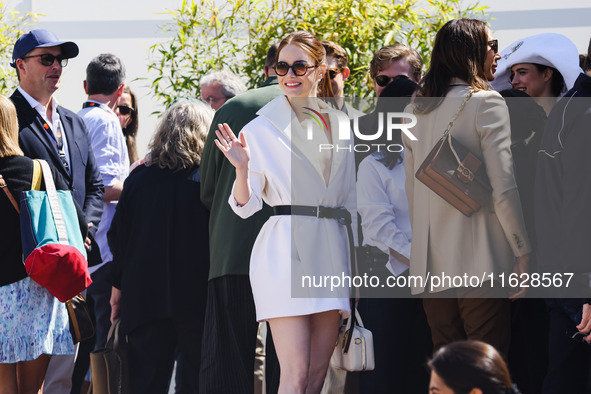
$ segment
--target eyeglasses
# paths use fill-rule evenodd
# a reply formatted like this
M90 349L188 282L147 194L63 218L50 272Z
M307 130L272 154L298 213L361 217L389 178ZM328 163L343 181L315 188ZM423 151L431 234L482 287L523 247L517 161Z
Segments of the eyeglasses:
M25 56L21 58L23 59L37 57L41 58L40 59L40 63L43 65L48 67L53 65L54 61L57 59L58 63L62 67L63 67L67 66L68 62L68 58L65 58L60 55L56 56L55 56L51 54L39 54L41 55L37 55Z
M284 76L288 74L290 67L296 76L303 76L307 73L309 68L315 68L318 66L307 66L305 62L297 61L291 65L287 64L289 63L283 62L279 62L275 65L274 69L278 76Z
M339 69L331 68L332 69L328 69L328 71L330 79L334 79L337 75L343 71L343 69Z
M135 109L130 106L124 105L118 105L117 108L120 114L123 115L130 115L134 110Z
M494 52L496 55L498 52L498 39L493 40L487 42L487 43L491 48Z

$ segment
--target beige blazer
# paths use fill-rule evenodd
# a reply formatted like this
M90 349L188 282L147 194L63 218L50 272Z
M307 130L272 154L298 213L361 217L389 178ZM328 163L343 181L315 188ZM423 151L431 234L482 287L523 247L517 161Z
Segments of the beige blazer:
M464 81L456 80L440 106L430 113L417 116L418 124L410 130L419 140L411 141L403 132L403 142L405 149L406 192L409 202L413 236L410 262L410 275L427 276L471 276L488 279L491 273L496 279L499 274L511 272L514 257L529 253L531 249L525 227L513 170L513 163L510 148L510 126L508 110L503 98L496 91L481 91L473 94L451 129L450 134L484 161L493 190L490 206L483 208L470 217L464 215L416 179L415 174L430 151L440 138L470 89ZM412 289L413 294L440 291L456 287L447 283L434 289L420 287L418 281ZM413 112L413 103L406 108L405 112Z

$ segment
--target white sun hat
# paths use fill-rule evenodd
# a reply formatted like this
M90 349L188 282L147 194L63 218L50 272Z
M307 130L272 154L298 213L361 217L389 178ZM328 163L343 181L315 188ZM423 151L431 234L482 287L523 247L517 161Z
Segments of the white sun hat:
M563 94L567 91L572 88L579 75L582 71L579 66L579 58L578 51L574 43L569 39L563 35L555 33L543 33L518 40L507 47L500 53L501 57L497 63L497 69L495 75L495 79L491 82L494 89L498 91L512 88L510 81L511 67L516 64L525 63L535 63L555 68L562 74L566 85L566 89Z

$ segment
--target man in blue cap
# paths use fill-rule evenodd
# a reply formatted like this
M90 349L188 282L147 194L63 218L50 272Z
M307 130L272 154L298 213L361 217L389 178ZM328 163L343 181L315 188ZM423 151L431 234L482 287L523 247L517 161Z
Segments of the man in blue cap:
M26 156L45 160L51 163L68 183L76 201L83 210L89 227L89 235L85 242L89 249L101 217L103 206L103 182L89 143L88 132L84 123L75 113L60 106L53 95L60 85L62 70L68 63L68 59L76 57L80 51L74 42L58 40L55 34L48 30L37 29L23 35L15 42L11 66L15 67L20 85L10 98L17 109L19 128L19 144ZM74 355L52 356L44 387L44 394L70 394L72 372L74 365Z

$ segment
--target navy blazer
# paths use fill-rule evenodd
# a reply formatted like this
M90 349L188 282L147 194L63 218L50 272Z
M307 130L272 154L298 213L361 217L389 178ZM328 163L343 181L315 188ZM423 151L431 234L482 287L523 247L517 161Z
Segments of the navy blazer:
M69 150L71 175L67 171L60 159L56 145L43 127L36 110L32 108L20 91L16 90L10 98L16 107L19 126L19 144L25 155L34 159L43 159L51 163L61 174L67 182L75 200L83 210L87 223L93 222L94 226L89 232L94 236L101 218L103 203L104 189L102 179L94 155L90 146L88 131L82 119L73 112L61 106L57 108L63 127Z

